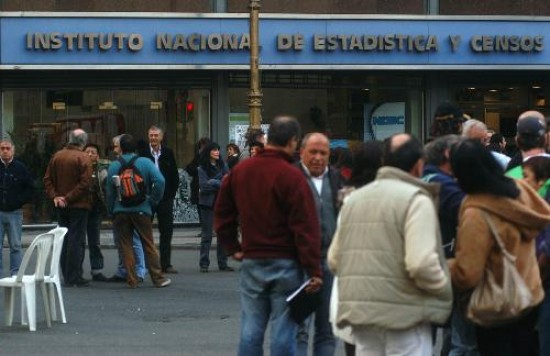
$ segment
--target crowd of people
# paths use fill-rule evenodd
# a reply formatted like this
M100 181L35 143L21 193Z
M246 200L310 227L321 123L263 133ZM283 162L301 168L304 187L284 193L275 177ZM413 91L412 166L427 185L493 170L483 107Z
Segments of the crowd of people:
M441 339L441 355L550 355L550 263L550 205L550 156L546 152L549 144L545 117L537 111L525 111L517 120L516 153L508 157L505 139L478 120L470 118L451 102L438 106L426 145L409 134L395 134L383 142L373 141L360 144L347 152L331 150L329 138L321 133L309 133L302 138L299 123L293 117L277 117L272 121L265 146L251 158L236 164L221 182L214 210L214 222L219 241L229 255L241 262L241 325L238 355L263 355L264 334L270 325L270 355L308 355L308 348L315 355L334 355L338 339L344 340L346 355L433 355L435 334ZM308 293L320 293L321 302L305 322L294 322L285 299L305 281ZM510 293L490 296L493 304L504 305L501 309L479 305L470 295L484 293L487 284L499 290L508 288L510 267L518 278L512 280L526 290L521 306L512 305ZM513 260L512 267L502 261L505 257ZM336 162L350 162L338 167Z
M151 126L148 131L149 144L145 142L139 150L138 143L129 133L113 137L113 150L117 158L109 165L100 160L100 147L88 141L88 134L82 128L71 131L66 145L52 156L43 178L45 193L55 206L58 225L69 228L61 252L60 265L65 286L89 287L91 281L83 276L86 241L88 246L92 280L99 282L126 282L130 288L135 288L144 280L147 268L155 287L167 287L171 282L169 278L164 277L164 273L177 273L170 261L171 242L173 226L173 201L180 181L174 156L170 149L162 145L163 130L156 126ZM0 192L3 204L0 208L0 236L7 235L10 247L10 275L17 274L21 260L22 206L31 200L33 193L33 175L20 160L15 159L15 148L10 139L1 139L0 144L0 176ZM113 236L119 251L119 264L115 273L109 278L103 274L104 263L100 245L100 233L102 218L106 215L113 219ZM126 193L126 187L133 185L143 198L129 203L121 197ZM160 234L160 255L153 241L152 220L156 213ZM3 273L0 253L0 275Z
M445 102L437 108L426 145L410 134L396 134L383 141L361 142L350 149L331 149L329 137L317 131L303 136L297 119L283 115L272 120L267 137L261 130L249 130L245 150L229 143L225 160L218 144L205 137L198 140L195 157L185 169L193 177L191 199L198 208L201 227L198 267L203 274L210 271L210 249L215 230L218 241L216 254L219 271L233 272L228 256L240 262L241 324L238 355L262 355L266 330L270 328L270 355L334 355L338 340L344 341L346 355L433 355L435 334L441 338L443 355L550 355L550 164L548 127L544 116L538 111L526 111L517 118L516 153L508 157L505 137L488 129L484 122L466 116L457 105ZM164 288L172 283L164 274L177 273L170 258L173 227L173 201L180 181L173 152L163 144L163 129L152 125L148 131L149 142L141 145L128 133L112 138L116 159L107 165L101 163L99 146L87 142L87 133L81 129L73 130L65 147L53 155L43 178L46 193L57 209L59 226L68 227L60 262L65 285L82 287L91 284L82 274L87 238L93 282L126 282L130 288L137 288L148 272L155 287ZM32 173L14 157L15 149L11 140L3 139L0 143L0 234L7 234L10 248L10 274L16 274L21 260L22 205L32 199ZM113 219L113 236L119 251L119 265L112 277L105 277L99 238L102 210ZM320 301L306 321L295 322L288 310L287 297L303 284L307 293L319 293ZM522 300L510 300L510 292L490 295L491 304L478 305L486 287L514 290L518 284L525 290ZM154 244L152 220L156 215L160 234L159 250Z

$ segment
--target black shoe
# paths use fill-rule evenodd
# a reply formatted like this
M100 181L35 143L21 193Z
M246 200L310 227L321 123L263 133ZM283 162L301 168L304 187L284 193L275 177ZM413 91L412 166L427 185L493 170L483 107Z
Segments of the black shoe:
M115 274L116 275L110 276L112 277L107 278L107 282L126 282L126 278L124 278Z
M163 270L164 273L169 274L176 274L179 272L172 266L170 266L164 269Z
M89 287L90 285L90 281L86 279L82 278L80 278L78 279L65 285L72 287Z
M220 267L219 270L225 272L234 272L235 270L234 268L229 266L224 266L226 267Z
M93 281L104 282L108 282L109 280L109 278L108 278L101 273L97 273L99 274L94 274L92 275L92 279Z
M208 267L200 267L200 272L203 273L208 273L209 271Z

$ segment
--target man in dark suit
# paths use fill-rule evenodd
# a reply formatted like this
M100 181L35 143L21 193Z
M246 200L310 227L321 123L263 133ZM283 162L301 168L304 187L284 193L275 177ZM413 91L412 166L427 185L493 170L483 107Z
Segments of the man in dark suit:
M155 210L158 222L158 228L160 233L159 244L161 268L164 273L178 273L171 263L171 243L173 232L173 202L179 186L179 176L176 162L174 154L172 150L162 144L164 131L160 128L154 125L149 128L148 132L149 146L140 152L140 156L146 157L152 160L163 175L166 183L163 197L159 204Z

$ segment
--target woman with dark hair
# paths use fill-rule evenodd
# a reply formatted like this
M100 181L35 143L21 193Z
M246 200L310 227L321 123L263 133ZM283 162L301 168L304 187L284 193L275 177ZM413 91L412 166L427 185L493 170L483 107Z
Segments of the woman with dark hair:
M210 262L209 255L212 240L213 220L213 207L223 178L228 172L228 168L220 154L220 146L214 142L210 142L200 151L199 158L198 176L199 180L199 193L198 202L199 212L201 216L201 236L200 259L199 263L201 272L208 272ZM233 271L233 269L227 265L227 256L220 243L217 243L217 254L218 266L220 271Z
M373 181L379 168L381 167L384 148L384 143L380 141L370 141L361 144L353 149L351 163L350 175L344 188L339 191L338 199L340 205L343 203L343 199L354 190Z
M240 148L235 144L234 143L230 143L226 146L227 154L227 160L226 158L227 164L229 169L232 169L239 161L240 152Z
M505 138L502 134L498 133L494 133L490 138L489 144L488 148L492 151L494 151L499 153L506 154L506 145L507 143Z
M533 295L532 304L533 308L541 302L544 296L535 251L535 239L538 234L550 221L550 208L526 182L513 180L505 176L502 168L489 151L477 140L468 139L454 146L451 150L451 166L459 185L466 195L460 210L455 259L449 261L453 285L460 291L468 291L474 289L482 280L486 270L490 270L494 275L497 282L501 284L503 276L503 255L491 231L490 224L494 225L508 252L516 257L516 268ZM477 338L480 355L531 355L537 348L535 328L538 314L534 309L525 315L502 326L488 327L477 325Z
M338 192L338 204L341 206L345 198L355 190L371 182L375 179L378 170L382 165L382 160L384 148L384 143L380 141L371 141L360 144L352 152L351 176L347 182L347 185ZM335 278L333 285L333 289L331 297L331 303L330 318L335 336L344 340L345 346L345 353L349 356L355 355L355 348L353 336L351 334L351 328L347 327L342 329L336 326L335 320L337 305L337 279Z
M379 141L371 141L363 143L352 151L352 158L351 173L348 184L357 188L371 182L375 179L378 169L382 166L382 161L384 146L383 142Z

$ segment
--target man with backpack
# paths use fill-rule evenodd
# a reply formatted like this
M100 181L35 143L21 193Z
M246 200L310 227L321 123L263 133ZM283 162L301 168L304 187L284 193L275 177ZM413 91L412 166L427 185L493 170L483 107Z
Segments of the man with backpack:
M107 207L109 214L114 216L114 228L118 234L123 263L127 271L127 282L130 288L136 288L138 284L138 279L135 268L135 259L132 245L133 231L138 231L142 242L147 266L154 285L159 288L165 287L171 284L171 280L163 276L161 269L159 255L154 243L151 217L153 213L153 209L160 201L163 196L165 184L164 178L160 172L150 160L138 156L134 153L136 149L136 142L131 135L125 134L120 137L120 147L122 154L118 160L113 162L109 167L106 187Z

